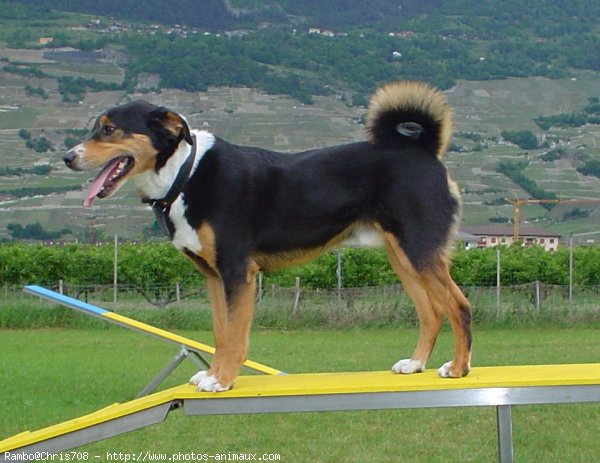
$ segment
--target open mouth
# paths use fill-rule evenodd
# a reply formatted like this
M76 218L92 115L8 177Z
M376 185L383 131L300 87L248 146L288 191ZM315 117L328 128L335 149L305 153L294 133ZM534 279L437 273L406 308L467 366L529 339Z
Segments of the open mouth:
M121 180L132 170L134 163L134 159L129 156L122 156L114 159L109 162L94 179L90 185L87 192L86 197L83 202L83 207L90 207L96 197L104 198L115 192L122 183Z

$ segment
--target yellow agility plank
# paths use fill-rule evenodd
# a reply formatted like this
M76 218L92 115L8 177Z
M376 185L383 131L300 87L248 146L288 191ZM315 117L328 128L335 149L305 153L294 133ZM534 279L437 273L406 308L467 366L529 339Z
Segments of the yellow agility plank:
M101 315L101 317L132 329L138 330L187 347L191 349L196 350L210 354L214 354L215 348L206 344L201 343L173 333L118 314L113 312L107 311ZM281 371L248 359L243 365L255 371L270 375L281 375Z
M428 370L422 373L409 375L401 375L386 371L337 373L291 374L280 376L238 376L233 390L219 393L197 393L192 385L185 385L170 389L177 399L206 399L289 396L306 396L310 395L397 392L469 389L480 388L495 388L594 385L600 385L600 363L598 364L583 364L482 367L473 368L468 376L454 379L438 377L435 370Z
M170 410L182 405L188 415L306 411L320 411L412 408L436 406L497 406L534 403L600 402L600 364L569 364L564 365L506 366L473 368L469 376L458 379L439 378L434 370L412 375L398 375L388 371L250 376L239 376L233 390L217 393L197 392L193 385L178 386L125 403L112 405L90 414L33 432L25 432L0 442L0 453L14 451L32 452L41 449L56 452L163 421ZM69 434L73 434L77 437L69 440ZM515 397L511 397L511 391L516 391Z
M123 327L135 330L190 349L196 351L213 355L215 351L214 347L193 340L159 328L152 326L93 305L58 293L39 286L30 285L23 287L25 291L30 294L47 299L67 307L95 317L101 319L115 323ZM274 368L249 360L242 365L250 369L263 374L276 375L284 374L283 372Z
M9 451L77 431L114 420L164 404L170 404L173 400L173 390L167 390L165 391L156 393L128 402L122 404L116 403L94 412L59 424L47 427L37 431L31 432L27 431L19 434L7 439L0 441L0 453Z
M121 315L113 312L107 311L100 316L123 326L133 329L165 339L177 344L184 345L188 347L192 347L205 353L214 354L215 348L209 345L201 343L165 330L147 324Z

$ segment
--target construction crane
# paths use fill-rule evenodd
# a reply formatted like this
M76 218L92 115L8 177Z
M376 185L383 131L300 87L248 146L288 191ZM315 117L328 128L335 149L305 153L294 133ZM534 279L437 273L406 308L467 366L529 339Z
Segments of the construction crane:
M520 223L520 208L522 205L533 204L572 204L595 203L600 202L600 199L524 199L516 198L514 199L505 199L513 206L513 238L515 241L519 239Z

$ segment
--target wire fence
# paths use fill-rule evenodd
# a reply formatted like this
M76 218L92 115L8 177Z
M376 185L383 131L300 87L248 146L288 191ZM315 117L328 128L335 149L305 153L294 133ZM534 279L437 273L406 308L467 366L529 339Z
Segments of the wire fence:
M257 293L257 313L264 317L304 317L309 315L313 322L321 321L329 325L350 324L354 321L379 323L396 322L417 322L413 305L400 284L383 286L330 289L325 290L303 288L298 279L295 287L259 286ZM600 286L580 286L575 288L570 296L568 286L550 285L539 282L533 282L528 284L501 287L479 286L461 287L473 307L474 320L491 320L507 317L543 319L600 321ZM174 310L196 308L209 310L210 305L205 287L201 282L196 286L184 287L177 285L162 286L102 285L91 284L73 285L58 281L51 289L72 297L113 310L139 309L152 307L159 310L168 306ZM31 300L31 296L24 294L20 286L4 285L0 298L9 301Z

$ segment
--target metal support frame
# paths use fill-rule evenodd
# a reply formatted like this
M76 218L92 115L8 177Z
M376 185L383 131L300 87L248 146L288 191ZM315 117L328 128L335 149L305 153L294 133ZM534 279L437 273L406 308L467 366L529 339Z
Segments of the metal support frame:
M136 395L136 399L147 395L153 393L162 382L188 357L199 369L210 367L210 363L198 352L190 350L183 345L180 350L158 374Z
M496 406L497 414L497 425L498 443L499 463L512 463L514 460L512 432L512 411L510 405Z

